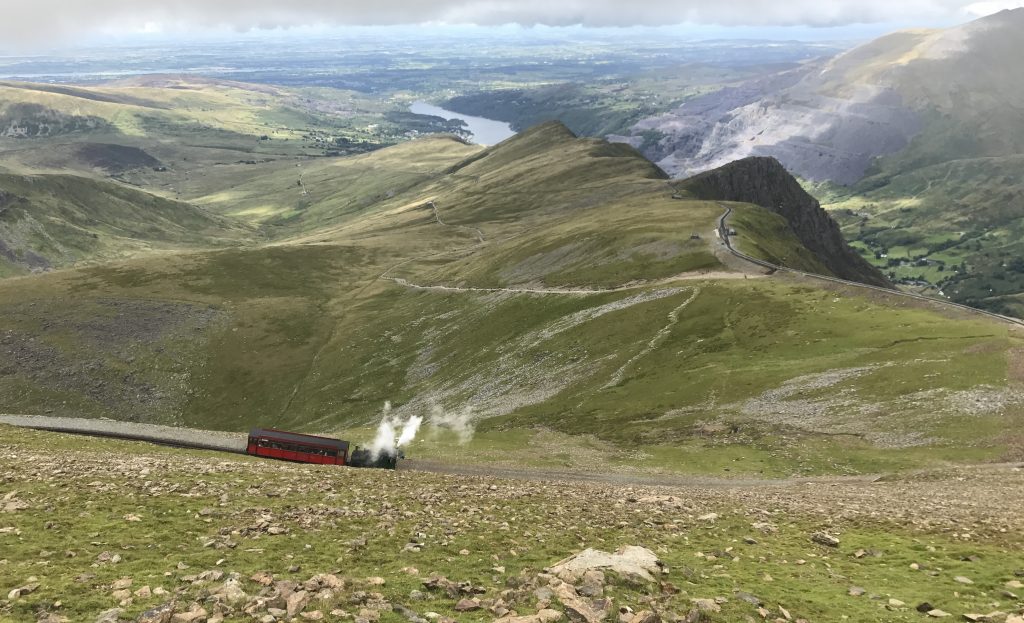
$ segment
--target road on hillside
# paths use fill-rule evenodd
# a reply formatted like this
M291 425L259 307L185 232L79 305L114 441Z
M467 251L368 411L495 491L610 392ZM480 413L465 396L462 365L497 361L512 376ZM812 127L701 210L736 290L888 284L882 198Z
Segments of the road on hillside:
M733 211L731 207L719 204L726 212L720 217L717 234L730 254L738 258L773 272L784 272L810 278L883 293L900 297L917 300L989 317L1018 326L1024 326L1024 320L1002 315L946 300L933 298L896 289L889 289L834 277L801 271L772 263L748 255L736 249L731 240L727 220Z

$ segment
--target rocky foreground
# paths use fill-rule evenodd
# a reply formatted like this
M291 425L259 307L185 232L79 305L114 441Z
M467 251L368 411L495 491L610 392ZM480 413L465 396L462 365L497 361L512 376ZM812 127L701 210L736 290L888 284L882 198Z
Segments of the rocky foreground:
M59 622L322 621L388 622L501 621L505 623L655 623L661 621L906 621L938 619L1024 623L1024 468L1011 465L953 469L869 482L766 484L754 486L646 488L587 483L534 483L416 473L305 466L0 427L0 620Z

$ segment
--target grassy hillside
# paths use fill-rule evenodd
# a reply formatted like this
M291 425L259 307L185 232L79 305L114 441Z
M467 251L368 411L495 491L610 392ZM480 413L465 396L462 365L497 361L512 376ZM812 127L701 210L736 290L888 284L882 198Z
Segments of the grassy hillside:
M275 238L291 237L302 233L329 229L366 214L367 209L383 205L434 178L480 149L452 137L438 137L409 142L361 156L342 158L323 158L269 163L256 167L243 164L221 167L216 174L195 179L186 192L191 201L212 211L262 227L268 236Z
M232 246L252 241L254 234L252 230L188 204L165 199L121 185L70 175L40 175L28 176L0 174L0 256L12 271L52 268L82 262L126 257L146 252Z
M1006 326L881 295L746 272L722 263L714 231L723 209L719 203L680 198L659 171L629 147L576 138L561 125L546 125L485 151L448 139L433 139L321 165L310 173L308 208L250 215L278 237L269 245L149 257L0 282L0 348L8 364L0 370L0 412L100 416L231 430L258 424L325 432L373 427L386 400L402 415L470 411L480 432L471 461L531 446L543 430L562 435L570 447L591 438L615 448L643 449L642 463L651 469L771 474L869 471L959 460L1012 458L1020 454L1019 337ZM775 214L753 205L735 204L734 225L746 247L820 266ZM287 196L284 172L239 185L220 207L235 216L249 198Z

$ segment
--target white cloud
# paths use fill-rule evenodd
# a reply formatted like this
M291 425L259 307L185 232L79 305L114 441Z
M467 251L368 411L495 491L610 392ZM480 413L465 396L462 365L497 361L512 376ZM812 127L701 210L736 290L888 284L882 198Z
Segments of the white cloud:
M979 15L1024 3L1020 1L996 0L972 3L966 0L691 0L339 0L165 0L161 2L133 0L4 0L0 28L0 41L47 42L100 32L123 33L178 29L232 28L238 30L305 26L317 24L344 25L388 25L429 23L496 25L500 24L614 26L690 24L728 26L841 26L853 24L892 23L916 24L958 20L967 15Z
M964 13L971 17L982 17L994 14L1004 10L1009 10L1024 7L1024 0L995 0L993 1L985 1L973 3L968 5L963 8Z

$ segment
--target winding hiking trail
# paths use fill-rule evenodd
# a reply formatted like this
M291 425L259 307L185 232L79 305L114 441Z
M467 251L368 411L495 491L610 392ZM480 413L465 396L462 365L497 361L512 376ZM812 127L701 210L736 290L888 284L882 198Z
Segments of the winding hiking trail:
M643 350L632 357L613 374L611 380L602 389L606 389L620 384L624 378L626 372L634 363L652 352L665 341L675 326L679 321L681 312L691 304L701 294L701 288L693 286L691 296L684 302L669 313L668 317L669 323L658 332L648 343Z
M429 201L428 205L432 208L435 219L437 223L443 226L452 227L472 231L477 237L479 243L484 243L486 240L483 232L480 228L457 225L452 225L444 222L441 217L438 209L434 201Z
M411 282L404 278L390 276L392 272L403 266L419 261L460 253L467 253L486 244L486 236L480 228L445 223L435 202L431 200L422 205L431 207L436 223L442 226L471 231L478 240L472 245L458 249L443 251L425 256L405 260L389 268L379 276L380 280L390 281L402 287L415 290L426 291L476 293L486 294L497 293L579 296L587 296L629 291L667 285L682 281L735 279L764 278L764 274L746 272L714 271L693 271L655 280L641 280L620 286L604 288L511 287L497 287L493 288L419 284Z

